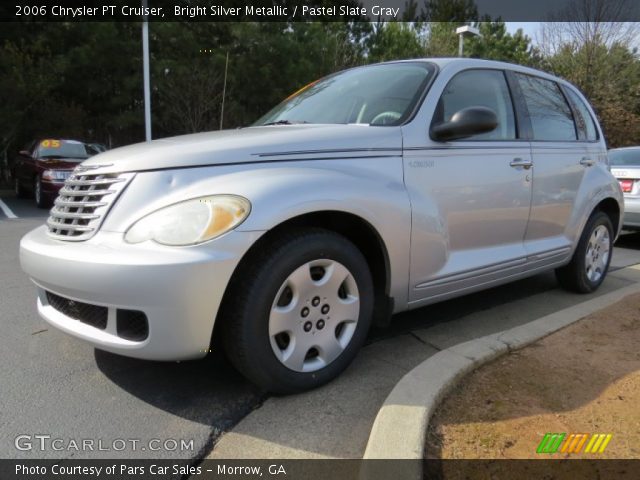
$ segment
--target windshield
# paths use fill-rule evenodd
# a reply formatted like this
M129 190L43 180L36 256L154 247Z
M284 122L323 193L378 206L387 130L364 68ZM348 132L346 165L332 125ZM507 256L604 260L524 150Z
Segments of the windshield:
M48 139L40 142L38 153L38 158L46 159L47 158L61 158L81 161L96 153L98 153L87 145L79 141L69 140Z
M613 150L609 151L608 156L610 165L617 166L640 166L640 149L632 149L628 150Z
M331 124L344 124L351 123L384 126L399 125L405 122L420 99L425 88L435 71L435 67L431 64L423 62L401 62L376 65L351 69L319 80L308 85L289 97L257 121L254 126L275 124L316 123Z

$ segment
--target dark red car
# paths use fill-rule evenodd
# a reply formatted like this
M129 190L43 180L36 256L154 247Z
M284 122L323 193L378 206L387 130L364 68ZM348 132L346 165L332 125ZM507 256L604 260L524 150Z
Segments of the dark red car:
M75 167L84 160L98 153L97 149L91 145L78 141L52 138L31 142L26 149L20 151L12 169L16 197L25 197L30 193L35 199L37 206L41 208L47 208L51 206L60 189Z

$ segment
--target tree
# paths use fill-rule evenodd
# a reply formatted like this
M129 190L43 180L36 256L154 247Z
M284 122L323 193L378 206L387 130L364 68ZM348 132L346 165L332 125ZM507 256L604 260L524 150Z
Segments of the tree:
M613 146L636 144L640 141L640 64L635 50L630 50L629 45L639 32L637 23L623 21L627 10L635 6L631 0L571 0L565 9L542 26L540 49L544 56L544 65L546 69L567 79L580 88L590 101L599 117L609 144ZM558 22L559 19L571 19L571 22Z
M159 23L151 25L152 81L153 96L152 101L152 112L155 126L154 137L158 137L218 129L219 125L227 50L222 46L228 39L230 34L228 25L203 22L185 23Z
M477 21L479 16L474 0L425 0L424 4L424 8L421 15L423 20L431 22L445 22L453 24L462 24L473 21Z
M373 33L368 40L369 51L368 54L368 61L372 62L423 57L425 50L425 40L422 31L422 24L409 23L403 22L380 22L375 25Z
M574 70L573 78L583 89L588 96L592 95L597 87L596 76L605 67L606 61L603 55L607 52L601 46L609 48L615 45L628 45L640 31L637 23L624 21L626 11L634 6L633 0L571 0L566 7L548 22L543 23L541 31L540 48L543 55L550 60L550 69L558 70L557 62L552 59L559 58L570 61L573 70L577 68L578 75ZM577 56L573 60L567 57L568 52ZM563 19L571 21L557 21Z
M420 17L429 23L426 53L430 56L438 57L447 56L453 56L457 55L458 45L458 39L455 32L458 27L470 22L474 22L478 20L478 12L474 0L425 0L424 7Z
M610 46L601 43L595 48L591 46L576 49L574 44L566 44L554 55L546 59L549 69L556 74L567 79L583 91L590 101L597 113L610 146L637 145L640 140L640 62L635 51L630 50L626 45L617 43Z
M505 23L501 21L495 21L491 22L480 22L478 25L480 33L480 37L473 37L465 39L464 53L470 57L505 61L518 64L535 66L541 63L541 59L538 51L531 46L531 39L523 33L520 28L514 35L507 32Z

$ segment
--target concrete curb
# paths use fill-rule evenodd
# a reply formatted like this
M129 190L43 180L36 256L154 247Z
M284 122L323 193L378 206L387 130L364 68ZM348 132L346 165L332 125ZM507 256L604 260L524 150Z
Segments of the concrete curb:
M423 459L426 433L429 421L440 401L446 394L464 375L499 356L532 343L595 312L613 304L631 294L640 292L639 282L543 317L524 325L456 345L440 352L426 360L407 373L396 385L384 402L377 415L372 428L363 459Z

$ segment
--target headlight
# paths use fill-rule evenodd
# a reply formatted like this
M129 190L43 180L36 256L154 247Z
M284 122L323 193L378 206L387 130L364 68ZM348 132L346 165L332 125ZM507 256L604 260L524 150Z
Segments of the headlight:
M70 172L62 171L49 170L45 170L42 174L42 179L49 181L64 181L70 176Z
M214 195L189 200L174 204L156 211L135 222L128 230L125 235L125 240L129 243L137 243L152 240L165 245L178 246L193 245L210 240L225 233L239 225L249 215L251 206L249 201L242 197L231 195Z

